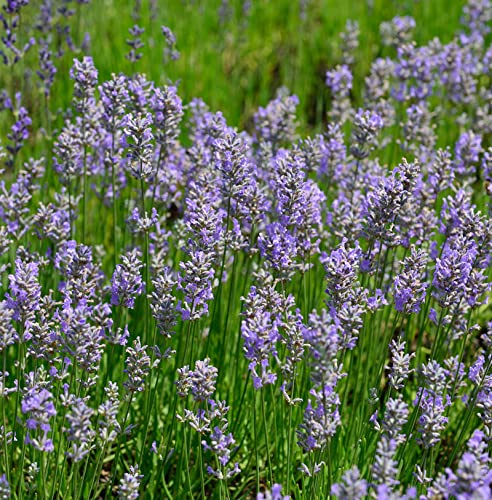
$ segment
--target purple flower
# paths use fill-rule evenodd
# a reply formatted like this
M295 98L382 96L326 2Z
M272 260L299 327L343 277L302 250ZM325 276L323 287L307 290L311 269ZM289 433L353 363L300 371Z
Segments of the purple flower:
M396 100L402 102L406 99L412 98L417 100L422 101L432 94L434 78L433 72L437 63L436 57L432 49L428 46L416 47L415 43L406 43L401 45L397 49L398 56L394 68L394 74L399 83L392 88L392 94Z
M328 305L339 309L353 294L358 282L358 275L362 253L359 245L356 241L354 248L349 248L349 243L347 239L343 239L339 246L331 252L329 256L325 253L322 254L320 260L325 269L327 284L326 292L328 296Z
M215 253L209 251L205 251L192 249L189 253L190 259L179 264L180 272L178 279L178 289L184 293L184 300L177 303L177 309L181 314L183 320L196 320L208 313L208 302L213 299L212 285L212 281L215 275Z
M312 366L311 378L313 382L317 387L327 383L333 371L338 369L337 358L340 348L340 332L339 325L335 321L324 308L320 313L313 311L309 316L308 326L304 328L303 334L305 342L310 346L310 352L312 357L311 368Z
M492 7L489 0L469 0L463 8L463 16L461 19L461 23L474 35L480 36L480 39L491 32L490 23L492 19Z
M277 376L270 365L270 358L278 360L277 344L282 338L280 331L287 324L296 331L296 340L302 344L301 348L303 349L303 341L299 336L301 332L299 326L296 322L297 315L293 316L290 310L294 304L294 298L290 295L286 296L275 290L276 281L265 270L258 274L258 286L251 286L248 296L244 300L243 320L241 324L241 334L244 341L244 351L246 359L250 362L249 367L255 389L259 389L265 385L275 383Z
M416 440L425 448L431 448L441 441L441 433L445 428L448 422L448 418L444 416L445 410L451 403L449 396L444 397L431 394L427 389L423 389L417 400L420 399L420 408L422 413L418 421L418 431L421 435Z
M145 46L140 37L144 33L145 29L141 28L137 25L134 25L129 31L131 38L126 40L127 45L130 47L130 52L124 56L132 63L134 63L141 59L143 53L137 52Z
M425 298L428 285L425 281L425 270L427 263L427 257L424 251L412 246L411 251L411 255L405 258L403 262L403 272L395 277L393 284L394 288L394 297L396 310L407 314L414 313L418 313Z
M143 266L141 259L141 252L136 248L121 257L123 263L117 265L111 280L111 304L116 305L122 305L131 309L135 306L135 298L143 293L145 286L140 274L140 270Z
M246 188L249 172L252 167L251 163L247 157L247 145L243 137L233 131L227 131L223 137L219 137L214 143L215 168L220 172L221 180L221 188L222 194L225 200L232 198L238 201Z
M259 492L257 493L256 500L290 500L290 495L282 495L282 486L279 484L274 484L271 488L271 490L267 490L263 493Z
M177 89L173 86L166 86L162 88L154 88L150 99L150 103L154 116L154 120L156 143L161 145L164 154L161 158L165 158L177 140L180 132L180 125L184 112L181 98L177 94Z
M161 32L164 37L166 46L164 49L164 56L165 60L169 59L171 60L175 60L179 59L180 55L179 51L176 48L176 44L177 40L174 34L169 27L165 26L161 26Z
M462 455L455 471L449 468L439 475L428 491L428 497L441 496L446 499L451 498L465 499L476 498L484 499L490 497L490 489L492 485L492 471L490 467L490 459L488 449L488 440L481 431L476 430L468 441L466 450Z
M296 108L299 103L299 99L294 95L289 95L287 89L283 88L277 92L277 97L268 104L266 108L260 108L254 117L255 128L257 133L257 141L269 144L274 153L282 143L291 141L295 138L296 122L295 120Z
M383 487L389 492L400 483L397 478L398 474L398 464L395 458L398 442L394 439L387 437L389 436L384 436L378 441L377 445L375 457L372 469L373 478L377 486L378 490ZM378 492L378 498L389 498L385 496L383 496Z
M439 223L439 231L447 236L467 237L469 232L469 239L473 239L480 235L472 233L478 233L477 228L473 227L477 222L477 216L475 207L471 202L471 198L470 193L463 189L459 189L452 195L446 197L443 201Z
M173 45L176 44L176 38L174 34L169 27L163 26L161 26L161 31L166 40L166 41L169 45Z
M405 343L399 339L397 340L392 340L390 344L391 360L392 363L389 375L389 382L391 387L396 390L402 389L404 386L404 382L413 371L410 367L410 363L413 357L415 357L415 353L409 354L405 354Z
M364 222L364 228L365 232L370 239L383 240L387 245L395 246L401 243L401 231L398 231L398 227L399 217L402 213L405 202L410 198L416 183L416 180L420 170L418 163L408 163L404 158L402 163L392 171L390 175L381 179L376 187L368 192L365 199L364 213L366 216Z
M341 42L342 57L342 61L344 65L353 65L355 61L355 54L359 46L359 36L360 32L359 27L359 22L349 19L345 23L345 30L340 34Z
M73 59L73 66L70 71L70 76L74 82L74 91L73 96L75 109L83 116L89 111L90 107L93 103L95 90L97 85L98 77L98 73L91 57L86 56L81 59L83 60Z
M310 398L304 413L303 421L299 426L297 432L299 440L298 443L306 453L315 450L324 448L328 440L335 435L337 429L341 424L341 419L339 411L340 399L332 382L318 389L313 389L309 392L313 399ZM339 375L334 375L334 384L335 383Z
M97 423L98 427L98 434L103 443L109 443L114 441L121 430L121 428L117 418L120 405L118 386L115 382L110 381L104 389L106 399L99 405L98 412L99 418Z
M62 188L62 193L57 193L55 196L56 203L51 203L45 206L41 201L37 212L33 217L33 225L37 236L41 239L47 238L57 243L70 239L70 224L75 218L74 209L68 197L64 188Z
M370 153L374 148L377 143L377 135L384 125L382 118L378 114L373 111L359 109L354 118L352 130L352 143L350 149L351 154L358 160L361 160L368 157Z
M11 489L8 481L5 474L4 474L0 476L0 498L3 500L7 500L10 498L11 494Z
M227 128L226 120L221 112L211 113L207 105L201 99L193 99L189 105L191 115L189 120L190 134L190 139L195 143L203 144L207 148L211 146L216 139L218 139ZM203 155L207 153L207 151L203 151Z
M135 115L131 114L126 115L124 119L124 127L122 141L122 145L128 149L127 157L131 174L137 179L146 179L154 172L153 157L154 148L153 143L154 138L151 127L153 120L152 114L148 113L145 115L139 113Z
M230 463L231 454L237 450L236 442L232 433L228 432L228 421L225 415L228 412L229 408L225 406L225 402L217 403L211 399L209 402L211 409L206 412L210 421L217 418L220 419L219 425L207 430L206 438L201 441L203 449L212 453L215 457L216 469L210 465L206 466L208 474L212 475L221 480L227 479L239 474L241 470L238 463Z
M92 248L83 244L78 245L74 239L61 243L55 256L54 268L59 270L66 280L61 282L59 286L65 297L77 301L95 296L97 291L99 291L102 280L102 273L98 266L94 263L92 253Z
M63 302L62 308L57 311L54 316L60 323L60 333L57 339L60 343L64 352L69 356L72 357L79 367L91 374L96 374L99 367L103 349L103 334L99 325L91 324L90 319L94 317L96 310L92 305L88 305L88 301L85 299L75 302L67 296Z
M445 93L450 101L454 104L471 104L476 98L477 80L479 65L478 57L474 53L467 44L461 45L456 41L452 41L451 43L441 46L435 63L438 69L437 75Z
M68 429L66 429L68 441L71 443L71 447L67 454L71 459L77 462L85 458L92 449L96 433L93 429L91 418L94 414L94 410L87 406L86 402L81 398L74 398L70 410L66 416L66 419L69 425Z
M360 473L356 465L342 475L342 482L332 485L330 493L340 500L361 500L367 496L368 485L366 480L361 478Z
M280 338L277 318L268 310L263 296L257 292L257 288L253 285L245 301L244 319L241 324L241 334L244 341L244 350L246 359L250 361L249 366L252 376L255 389L259 389L266 384L273 384L277 378L276 374L269 370L269 357L276 354L276 344Z
M297 252L303 261L307 261L309 256L317 252L319 241L319 235L321 231L321 210L326 198L315 182L311 180L306 180L306 166L301 155L288 153L281 149L271 161L272 170L269 181L272 192L274 205L281 225L288 229L296 241ZM278 224L274 222L266 228L267 234Z
M391 86L391 81L393 76L395 64L394 61L388 58L376 58L372 63L370 73L365 79L365 94L364 107L375 111L381 118L386 126L391 126L395 121L395 108L394 103L390 96Z
M293 275L298 265L296 262L297 254L297 240L285 226L277 221L266 226L265 233L261 233L258 237L258 245L261 256L265 258L273 269L278 272L279 276L283 278L287 278Z
M328 296L326 303L329 309L329 313L334 323L339 330L341 338L341 344L343 348L353 349L356 344L359 332L363 324L362 317L368 307L367 296L359 285L357 277L360 267L361 251L357 242L353 249L347 247L348 242L345 238L337 249L333 250L330 255L322 254L321 261L325 267L327 283L326 292ZM377 297L375 303L380 302Z
M54 80L57 70L52 60L52 53L50 49L47 41L43 41L40 45L39 52L39 70L36 71L36 75L37 75L40 81L40 86L45 96L49 97L50 93Z
M408 407L400 395L398 398L391 398L387 401L384 414L384 417L380 423L374 415L371 419L381 435L376 447L376 451L372 468L372 476L375 482L372 486L378 491L378 496L380 490L384 490L385 494L377 498L386 498L395 491L395 487L399 484L398 475L398 463L396 460L396 454L398 446L405 441L405 436L401 432L408 419L409 412Z
M481 143L482 137L471 132L466 132L460 136L455 146L455 164L456 172L461 175L473 176L475 174L479 161L479 156L483 151Z
M22 327L25 331L24 335L28 335L29 328L30 324L33 320L35 312L40 308L41 288L38 280L39 272L39 265L35 262L26 262L20 259L16 259L15 264L15 273L9 276L9 291L6 295L7 301L7 305L13 312L13 319L22 323Z
M383 44L398 47L403 44L410 42L416 25L415 20L409 16L396 16L390 21L381 23L380 27L380 31L383 43Z
M125 105L129 102L128 83L126 77L122 75L113 75L111 80L105 81L99 88L100 100L103 108L102 121L102 126L110 133L114 136L120 127L125 110ZM111 146L114 150L116 147L115 140L113 137Z
M134 341L132 345L126 348L125 368L124 372L127 376L127 380L123 384L126 389L131 393L142 392L145 388L146 379L152 369L158 365L160 360L158 358L152 363L151 359L147 351L149 346L141 345L140 337L137 337Z
M477 246L475 241L457 237L450 240L444 246L441 257L436 258L436 265L432 285L434 289L432 293L441 307L446 308L456 304L467 294L467 285L477 254Z
M208 451L210 451L217 456L220 464L223 467L227 466L230 460L230 456L236 442L232 434L233 433L225 433L223 428L216 426L210 434L210 442L202 441L203 448ZM236 474L236 467L234 471Z
M407 422L409 413L408 405L404 402L402 396L400 395L396 398L390 398L387 400L384 412L384 416L381 422L377 420L377 411L370 420L374 423L375 428L382 434L381 439L384 440L394 440L398 446L405 441L405 435L401 432Z
M207 358L203 361L196 361L194 371L190 370L188 365L178 370L178 380L176 383L178 389L178 393L181 397L185 397L191 392L193 399L198 402L205 401L215 392L216 378L217 380L218 370L210 364L210 359Z
M3 6L4 11L6 12L7 16L0 13L0 22L2 23L3 33L1 40L3 46L0 50L0 57L5 66L13 66L21 60L27 52L36 42L34 37L29 38L22 47L18 47L18 36L20 29L20 8L28 3L26 0L8 0L6 5Z
M346 162L347 149L344 143L344 138L339 125L337 124L329 124L325 139L322 144L321 156L319 164L318 175L320 177L324 180L331 181L340 170Z
M132 211L130 216L126 221L130 229L134 233L149 233L152 227L157 224L159 220L157 210L153 206L150 217L146 210L142 216L139 209L136 206Z
M53 403L53 394L38 381L35 373L30 372L26 378L28 385L24 391L21 407L22 412L26 417L26 424L27 430L26 439L26 443L31 445L37 449L44 452L49 452L53 451L54 447L52 440L48 437L51 427L49 422L51 418L55 416L57 412Z
M428 106L425 102L409 106L406 111L406 120L403 129L403 137L402 146L404 150L414 154L421 161L426 162L435 155L434 150L437 137L432 121L433 116Z
M204 450L212 453L215 457L217 468L207 465L207 472L220 480L229 478L240 473L239 463L229 464L232 452L236 450L234 437L228 430L228 422L226 415L229 409L225 401L219 402L209 399L215 391L218 370L209 363L211 359L207 358L203 361L197 361L193 371L186 366L178 370L179 379L176 383L179 396L186 397L190 392L195 402L207 402L205 409L199 408L195 412L185 409L184 416L175 415L180 422L186 422L204 437L200 442ZM211 424L218 419L219 424L214 426Z
M11 128L11 132L7 134L7 138L12 142L6 147L12 156L11 160L7 162L9 166L13 166L16 156L29 136L29 128L32 124L32 121L26 109L21 106L16 113L16 121ZM16 96L20 99L20 93Z
M84 153L84 148L83 139L80 127L78 125L67 122L61 131L54 145L53 149L56 155L53 159L54 169L58 173L63 184L68 186L77 177L82 176L84 165L83 161Z
M335 68L336 69L331 70L326 73L326 84L330 89L333 94L338 98L343 98L348 96L352 88L352 84L353 78L351 71L347 65L342 65Z
M156 321L156 326L160 334L170 339L173 332L173 328L177 320L177 311L176 300L173 294L173 289L176 285L177 281L171 269L166 266L162 270L152 281L153 286L153 290L150 296L150 306L153 315Z
M326 72L326 85L330 88L332 96L331 108L329 112L329 117L332 122L336 124L343 124L350 116L352 111L350 99L350 94L352 87L353 76L348 66L346 64L337 66L333 70Z
M477 359L472 365L469 369L468 378L474 383L478 385L481 383L481 379L483 378L484 374L485 357L481 354Z
M17 341L18 341L18 335L12 324L13 316L14 312L8 305L6 301L0 301L0 352L2 352Z
M7 232L19 238L22 236L29 227L29 207L35 185L30 174L24 170L19 173L18 178L11 184L10 189L6 188L4 181L0 181L0 218L6 225Z
M155 86L153 82L148 80L144 74L137 74L127 79L127 83L129 96L128 108L132 114L142 114L144 115L148 113L148 108L152 91Z
M486 191L492 201L492 148L489 148L485 154L484 152L482 164L483 174L484 183Z
M139 465L130 466L130 472L124 474L122 479L120 481L118 491L118 497L122 500L137 500L140 496L139 490L141 481L144 476L139 473Z
M218 189L212 185L211 180L207 181L205 177L199 177L197 180L190 183L189 192L188 196L186 200L187 210L184 219L185 225L190 234L190 240L188 241L187 253L196 249L201 249L209 253L214 254L224 232L223 221L225 214L218 206L220 200Z

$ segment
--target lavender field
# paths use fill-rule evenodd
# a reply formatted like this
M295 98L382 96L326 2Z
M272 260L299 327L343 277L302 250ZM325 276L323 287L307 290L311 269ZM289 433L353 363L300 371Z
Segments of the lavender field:
M444 19L434 15L430 2L353 1L353 12L328 0L228 1L9 0L0 2L0 288L0 499L326 499L492 499L492 0L441 2Z

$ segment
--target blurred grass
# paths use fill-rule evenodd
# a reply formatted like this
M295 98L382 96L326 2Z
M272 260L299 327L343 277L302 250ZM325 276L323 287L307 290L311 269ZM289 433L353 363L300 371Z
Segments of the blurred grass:
M157 1L157 15L151 20L150 1L143 0L138 21L133 18L134 2L117 0L99 0L82 7L77 40L87 31L92 39L89 53L93 56L102 80L117 72L132 73L132 64L126 60L128 29L135 24L145 28L143 56L134 69L147 74L148 78L160 83L180 80L179 91L186 103L194 97L201 97L214 111L221 110L230 124L250 128L252 116L257 107L266 105L280 86L286 86L300 98L299 119L302 130L319 131L325 118L329 95L325 87L325 72L340 61L340 34L349 18L358 21L360 28L360 47L356 54L354 95L356 100L360 99L363 77L368 71L372 60L377 56L394 55L391 49L379 49L379 24L397 15L412 15L417 22L416 39L418 45L438 36L444 41L449 41L458 27L464 0L422 0L418 1L364 0L319 0L303 1L307 6L303 18L300 12L300 0L252 0L249 15L243 15L244 0L228 1L230 17L222 21L219 12L223 0L183 0ZM181 54L180 60L163 63L164 40L160 29L161 25L170 26L177 38L177 47ZM65 106L70 100L71 82L65 78L56 78L54 109ZM69 71L71 60L66 58L60 72Z

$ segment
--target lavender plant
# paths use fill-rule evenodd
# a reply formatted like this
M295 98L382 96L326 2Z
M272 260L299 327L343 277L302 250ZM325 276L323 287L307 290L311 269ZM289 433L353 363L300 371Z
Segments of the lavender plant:
M418 44L418 10L383 22L378 31L382 47L371 45L363 19L347 21L332 62L319 68L330 99L315 112L327 113L309 137L299 118L300 108L312 106L283 87L252 114L245 130L200 99L188 99L193 82L174 80L180 67L196 64L180 40L181 60L174 31L162 24L157 2L131 4L133 18L128 45L132 75L118 59L109 73L100 66L100 48L83 42L85 0L8 0L0 8L1 58L8 71L0 79L0 110L4 119L0 134L0 498L262 498L489 498L492 482L490 443L492 436L492 319L490 312L492 252L491 47L492 3L488 0L468 0L454 36ZM253 2L222 2L216 25L226 74L234 74L233 37L245 44L262 9ZM158 79L140 72L148 56L164 48L164 63ZM302 1L296 12L305 27L316 12L315 5ZM56 110L57 92L71 93L63 109ZM246 16L235 34L234 20L241 11ZM186 13L205 7L184 2ZM277 73L274 84L284 83L285 75ZM254 68L256 53L249 54L248 64Z

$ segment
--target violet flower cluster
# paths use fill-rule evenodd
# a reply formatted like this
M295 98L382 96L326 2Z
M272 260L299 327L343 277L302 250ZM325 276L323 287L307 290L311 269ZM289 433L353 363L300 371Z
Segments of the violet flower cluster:
M295 498L489 498L492 484L492 318L490 312L492 253L492 98L491 1L469 0L463 10L461 24L453 38L417 44L418 22L410 16L398 16L381 24L379 57L364 67L361 63L362 22L347 21L330 67L322 67L328 100L319 100L326 119L311 137L301 133L299 108L309 106L283 86L239 129L199 98L188 100L187 85L162 77L158 82L139 72L140 64L157 42L150 34L158 30L166 65L179 58L177 37L168 26L145 30L142 2L134 3L134 24L126 41L132 74L106 74L72 23L85 0L8 1L2 6L0 56L8 70L0 96L4 121L0 170L0 498L47 497L66 490L71 498L195 497L280 499ZM53 111L58 80L72 93L67 110ZM235 11L228 2L221 2L220 30L230 29ZM18 69L26 64L37 83L17 89ZM253 2L242 2L241 11L251 24L258 14ZM302 1L303 24L315 6ZM152 21L157 17L157 2L148 3Z

